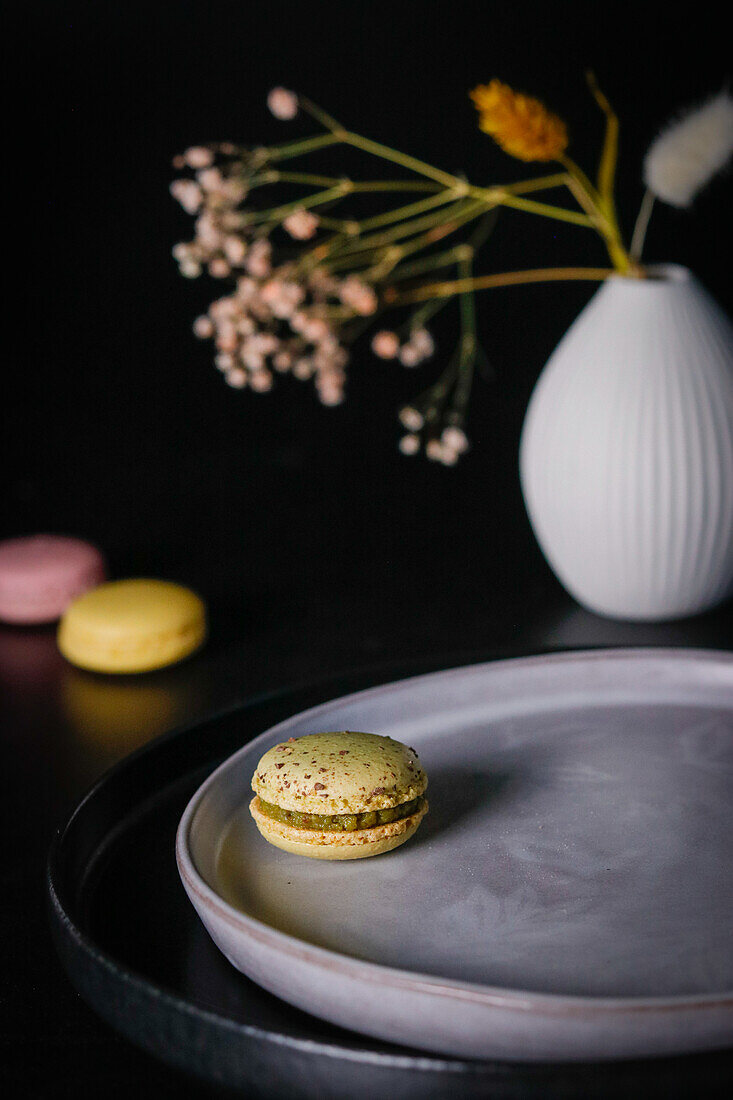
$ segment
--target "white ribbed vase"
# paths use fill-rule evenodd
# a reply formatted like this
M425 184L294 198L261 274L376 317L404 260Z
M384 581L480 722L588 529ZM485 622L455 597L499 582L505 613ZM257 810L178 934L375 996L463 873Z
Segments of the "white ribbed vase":
M558 345L539 378L528 407L520 443L520 473L525 502L536 537L550 565L563 585L579 602L597 613L622 619L655 620L683 617L714 606L733 591L733 326L712 298L686 269L667 264L650 270L651 277L643 280L613 276L604 283Z

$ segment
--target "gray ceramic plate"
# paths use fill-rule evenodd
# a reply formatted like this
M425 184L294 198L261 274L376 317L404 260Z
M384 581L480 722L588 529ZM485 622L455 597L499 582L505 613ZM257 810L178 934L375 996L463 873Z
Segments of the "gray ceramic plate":
M296 715L248 744L214 772L190 802L178 828L177 859L185 889L212 937L234 966L285 1000L333 1022L377 1037L451 1055L518 1060L579 1060L679 1053L726 1047L733 1041L733 656L716 652L623 650L544 656L454 669L360 692ZM248 814L250 778L262 753L279 740L322 730L351 728L388 734L415 747L430 778L430 813L412 841L388 855L352 862L320 862L289 855L263 842Z

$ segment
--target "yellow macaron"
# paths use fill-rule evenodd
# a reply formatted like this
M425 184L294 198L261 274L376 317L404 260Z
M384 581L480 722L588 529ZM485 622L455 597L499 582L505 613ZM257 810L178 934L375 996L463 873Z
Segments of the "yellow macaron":
M354 859L380 854L400 846L414 834L429 807L424 796L428 781L414 750L389 737L360 732L340 731L306 735L274 746L261 759L251 782L255 795L249 809L261 834L268 842L288 852L328 860Z
M129 579L104 584L80 597L68 607L61 620L58 632L58 648L70 662L88 670L112 673L129 673L149 671L178 662L196 650L204 641L206 634L206 610L203 601L188 588L171 582L149 579Z

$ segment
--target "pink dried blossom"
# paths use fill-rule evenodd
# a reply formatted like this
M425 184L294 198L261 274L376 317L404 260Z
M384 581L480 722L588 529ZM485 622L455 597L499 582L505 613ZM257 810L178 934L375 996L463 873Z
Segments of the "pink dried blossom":
M214 301L210 304L208 312L211 317L215 322L219 323L225 318L231 318L236 313L236 305L234 301L231 297L224 297Z
M298 109L298 100L296 94L282 87L277 86L269 92L267 99L268 108L275 117L281 120L291 120L296 116Z
M449 426L442 431L441 438L442 442L449 450L454 451L458 454L464 453L469 448L469 442L463 430L455 426Z
M274 334L267 332L261 332L253 335L249 341L250 345L263 355L269 355L278 350L280 342Z
M179 263L179 271L181 275L187 278L195 278L201 275L202 269L201 265L196 261L192 259L185 259Z
M323 388L319 390L319 397L322 404L329 407L336 406L343 403L345 396L343 390L334 388Z
M374 335L371 343L372 351L380 358L386 360L394 359L398 354L400 345L398 335L391 331L383 330Z
M272 313L269 307L262 299L260 295L255 295L248 303L247 307L250 315L253 319L261 324L265 324L272 319Z
M399 352L399 359L403 366L410 368L418 366L423 358L418 349L408 342L402 346Z
M223 257L215 257L210 262L208 266L209 273L212 277L219 278L224 278L231 274L231 267L228 261Z
M302 334L309 342L322 344L331 338L331 342L335 344L332 335L331 330L326 322L322 318L316 317L308 317L301 330Z
M430 334L425 328L412 331L409 341L399 349L399 359L404 366L411 368L416 366L433 354L434 350L434 342Z
M362 294L353 303L353 307L359 315L366 316L370 315L376 312L378 304L377 296L371 288L366 288Z
M304 240L311 239L315 234L319 224L319 218L313 213L303 208L299 208L283 220L283 226L290 236L298 240Z
M194 169L204 168L210 166L213 162L213 153L208 149L201 146L195 146L188 149L183 155L183 159L186 165Z
M254 279L244 275L237 280L237 297L241 302L246 303L250 302L259 292L259 288L257 283Z
M315 383L319 398L324 405L333 406L341 403L344 399L344 376L342 372L338 371L322 371L317 374Z
M426 328L421 328L412 331L409 342L421 353L425 359L432 355L435 349L434 340Z
M293 367L293 358L292 353L286 350L282 350L273 356L272 362L275 370L281 373L286 373Z
M184 242L180 242L175 245L172 250L172 254L177 263L181 263L196 258L192 244Z
M353 309L355 313L365 316L375 312L378 304L376 294L371 287L356 276L350 276L342 282L339 291L339 297L343 304Z
M316 268L308 277L309 286L314 297L318 300L326 299L330 296L337 296L339 288L339 282L334 276L330 274L322 268Z
M246 197L248 192L247 187L243 180L234 178L230 178L223 181L220 187L216 189L212 192L213 197L220 203L227 203L233 206L239 205Z
M182 179L174 180L170 185L170 193L180 204L187 213L194 214L200 207L203 200L203 196L200 188L196 182L192 180Z
M245 258L246 252L246 246L244 242L240 237L234 236L227 236L223 242L223 249L229 263L234 266L240 266Z
M221 234L220 229L210 212L205 210L195 222L196 241L203 247L209 249L214 249L219 247L221 242Z
M227 384L235 388L244 388L247 384L247 375L245 371L238 367L234 367L226 372L225 377Z
M196 318L193 324L193 331L196 336L201 339L210 338L214 333L214 327L212 321L208 316L203 315Z
M197 180L203 190L207 192L212 192L220 190L225 181L220 170L215 167L210 167L202 170L197 173Z
M459 456L457 452L445 446L440 439L430 439L427 444L425 450L426 455L430 460L439 462L444 465L449 466L455 465Z
M315 369L314 364L312 359L308 357L302 357L297 359L292 369L293 376L299 380L305 381L312 377Z
M271 258L272 248L269 242L263 238L259 238L253 242L245 259L245 266L250 275L260 278L265 278L270 274L271 268Z
M240 357L242 362L249 370L253 371L262 370L265 366L265 355L252 344L248 338L242 346L240 350Z
M239 340L235 326L230 323L220 327L217 333L215 342L216 346L220 351L227 352L233 352L238 348Z
M266 370L257 370L250 375L250 386L256 392L266 392L272 389L273 381L272 374Z
M326 348L319 346L314 355L314 363L319 371L339 371L345 366L348 361L348 354L342 347L338 346L334 349Z
M399 448L402 453L406 455L414 455L420 450L420 440L418 435L413 434L409 434L402 437L399 442Z
M300 284L292 281L283 281L274 278L263 286L261 292L262 300L266 302L275 317L285 319L293 315L297 307L303 300L305 296L305 292Z
M424 425L424 419L421 413L415 408L408 406L401 410L399 416L400 421L405 428L412 432L420 431Z
M218 204L216 207L216 222L221 232L225 234L237 233L243 228L244 222L242 215L233 207L228 207Z

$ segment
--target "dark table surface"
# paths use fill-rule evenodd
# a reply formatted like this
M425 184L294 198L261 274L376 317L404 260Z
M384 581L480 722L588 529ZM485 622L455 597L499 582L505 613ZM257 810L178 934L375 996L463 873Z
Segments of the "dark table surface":
M528 396L547 355L593 291L587 286L525 288L479 299L479 326L495 375L478 387L468 427L473 449L452 471L397 454L395 410L426 381L356 352L345 406L327 410L294 384L262 397L227 389L189 327L213 289L181 281L168 253L191 227L167 194L171 156L194 141L234 139L253 144L283 141L283 126L267 115L263 98L274 83L296 87L360 130L474 179L508 179L514 170L478 133L466 90L496 75L544 97L571 120L578 156L587 162L598 141L598 121L584 91L583 70L592 64L622 117L622 214L628 223L639 203L639 162L654 131L678 106L719 90L726 74L728 44L702 15L684 27L642 6L628 26L616 6L527 4L516 15L496 5L426 4L269 5L198 3L99 5L37 1L12 10L9 60L19 61L13 101L24 105L23 153L30 168L19 221L31 239L16 259L31 264L7 337L6 359L22 392L20 402L1 401L9 472L0 536L55 530L90 538L106 549L112 576L157 575L193 585L210 603L212 636L204 652L177 668L139 678L94 677L67 666L56 651L53 630L0 629L0 725L3 839L1 927L0 1080L6 1095L180 1096L182 1080L118 1038L92 1015L65 980L49 942L43 900L43 864L53 830L99 773L146 740L177 724L264 690L319 679L368 665L601 645L672 645L732 648L731 608L672 625L630 625L599 619L576 606L555 581L535 544L523 509L516 466L518 436ZM649 232L649 258L689 264L728 311L733 305L728 251L720 247L729 207L725 181L717 181L689 215L661 209ZM604 260L599 244L573 227L525 222L510 215L500 221L483 270ZM455 344L457 319L449 309L436 329L440 356Z
M12 1095L56 1096L59 1079L70 1091L151 1097L206 1094L208 1090L163 1067L122 1040L93 1015L69 984L54 954L46 924L43 875L46 851L54 828L101 771L145 741L181 721L203 715L266 688L320 676L326 667L345 669L373 657L376 640L379 654L401 659L414 655L413 642L402 638L397 614L369 644L355 635L353 623L365 615L359 600L343 598L331 607L331 626L313 633L302 647L292 644L292 628L286 614L268 625L266 642L257 633L238 645L220 641L216 617L209 649L179 667L145 676L120 678L88 675L67 665L56 651L53 630L0 630L1 732L3 751L5 841L0 935L3 948L2 1078ZM633 626L602 620L576 607L546 573L529 606L495 600L483 632L474 627L464 636L475 642L482 633L498 653L532 652L549 648L606 645L685 645L730 648L733 640L728 608L677 625ZM426 639L420 652L427 657L440 657L439 639ZM454 650L445 660L455 664L462 656Z

